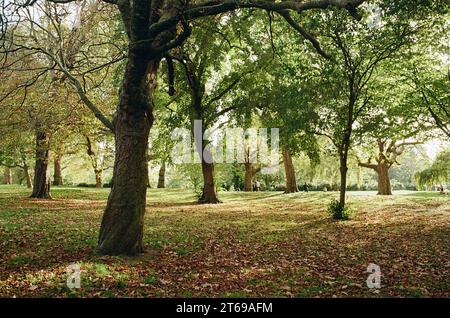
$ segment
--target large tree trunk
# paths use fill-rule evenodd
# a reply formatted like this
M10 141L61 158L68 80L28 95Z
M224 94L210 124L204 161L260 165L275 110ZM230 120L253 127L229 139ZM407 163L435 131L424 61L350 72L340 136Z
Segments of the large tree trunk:
M4 181L3 183L7 185L13 184L12 183L12 172L11 168L7 167L5 167L4 170Z
M102 171L100 170L95 170L96 187L97 188L101 188L103 183L102 182Z
M53 185L58 186L59 186L63 185L62 174L61 160L61 156L60 155L56 155L54 159L54 176Z
M294 193L298 191L297 186L295 174L295 169L292 162L292 158L290 153L288 149L283 149L282 151L285 170L286 180L286 188L285 193Z
M244 191L249 192L253 190L253 173L254 169L253 168L253 164L249 162L245 162L244 164L245 168L244 185Z
M49 159L50 139L48 135L44 132L38 131L36 134L36 157L35 162L34 177L33 190L30 198L51 199L50 188L50 182L49 165L48 167Z
M390 180L389 175L389 167L386 163L383 163L379 164L376 170L378 177L378 195L392 195Z
M113 184L102 220L97 251L102 254L115 255L123 254L134 255L143 252L143 228L146 203L147 178L148 172L147 152L149 132L153 122L152 107L149 101L156 86L156 78L160 60L147 61L145 55L137 48L130 47L128 54L129 58L123 80L118 111L114 122L115 134L115 158L113 174Z
M203 179L204 183L202 196L199 200L199 202L204 203L218 203L222 202L218 199L216 192L214 178L214 164L212 163L208 163L203 160L202 161L202 167Z
M163 161L159 170L159 174L157 188L165 188L165 176L166 166L165 161Z

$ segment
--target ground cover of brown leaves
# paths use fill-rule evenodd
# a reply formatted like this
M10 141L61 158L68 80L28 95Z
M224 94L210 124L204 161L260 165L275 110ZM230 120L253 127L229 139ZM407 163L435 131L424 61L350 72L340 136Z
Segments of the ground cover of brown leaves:
M337 193L313 193L283 194L279 192L239 193L219 193L224 204L210 205L197 205L191 191L149 189L144 241L147 253L137 257L116 257L100 256L94 253L102 211L106 203L108 189L54 188L54 200L33 200L27 198L27 189L4 186L0 188L0 297L275 297L449 297L450 265L449 255L450 219L450 197L432 193L410 192L387 197L376 196L372 193L349 192L349 203L358 213L349 221L333 221L326 212L326 206ZM381 267L381 288L371 290L365 285L368 274L365 270L370 262ZM70 289L66 286L67 268L73 262L81 266L81 289Z

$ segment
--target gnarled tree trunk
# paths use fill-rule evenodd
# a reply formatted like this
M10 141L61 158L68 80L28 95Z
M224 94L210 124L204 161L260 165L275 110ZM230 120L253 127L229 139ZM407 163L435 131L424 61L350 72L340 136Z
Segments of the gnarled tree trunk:
M115 255L123 254L134 255L143 252L143 228L146 203L147 177L148 173L147 152L149 132L153 122L152 107L149 101L155 89L157 72L160 60L148 61L146 56L137 47L129 47L129 57L122 85L120 100L116 117L114 122L115 138L115 160L113 174L113 184L102 220L97 251L102 254ZM137 30L133 32L141 32Z
M4 178L3 183L7 185L13 184L12 183L12 171L10 167L5 167L4 170Z
M61 156L60 155L56 155L54 159L54 168L53 185L58 186L59 186L63 185L62 174L61 160Z
M379 164L376 170L378 178L378 195L392 195L390 180L389 175L389 166L385 163L381 163L383 164Z
M163 161L159 170L159 174L157 188L165 188L165 177L166 165L165 161Z
M47 133L40 131L36 131L36 157L35 162L34 177L33 190L30 198L51 199L50 188L50 183L49 165L50 139Z
M379 139L377 140L378 148L378 154L376 158L376 163L371 163L371 158L369 158L368 162L362 162L358 160L358 166L368 168L373 170L377 173L378 181L378 195L392 195L392 191L390 182L389 171L390 167L396 162L397 157L401 155L405 151L405 146L418 144L422 143L417 141L409 142L405 141L397 144L395 140L390 141L386 140Z
M294 193L298 191L297 186L295 174L295 169L292 162L292 158L290 153L288 149L283 149L282 152L285 171L286 179L286 188L285 193Z

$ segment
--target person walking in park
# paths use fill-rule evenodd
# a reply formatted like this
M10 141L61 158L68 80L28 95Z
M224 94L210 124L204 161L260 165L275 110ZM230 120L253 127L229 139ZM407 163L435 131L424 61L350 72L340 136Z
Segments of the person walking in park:
M304 184L304 192L308 192L308 186L306 182Z

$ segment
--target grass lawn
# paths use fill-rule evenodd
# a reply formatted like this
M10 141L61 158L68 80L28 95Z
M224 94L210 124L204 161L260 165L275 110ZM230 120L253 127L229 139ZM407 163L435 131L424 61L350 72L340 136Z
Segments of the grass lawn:
M54 200L33 200L27 198L29 190L15 186L0 186L0 297L199 297L392 297L450 297L450 247L450 196L420 192L401 192L389 197L380 197L371 192L350 192L348 202L358 213L349 221L333 221L326 211L326 206L338 193L302 193L286 195L280 192L235 193L219 193L224 204L212 205L197 205L193 193L181 190L149 189L144 238L146 253L138 257L102 257L94 253L102 213L110 189L53 188ZM81 265L81 289L70 289L66 286L67 266L74 262ZM381 288L377 290L366 288L367 270L368 263L375 263L381 267Z

